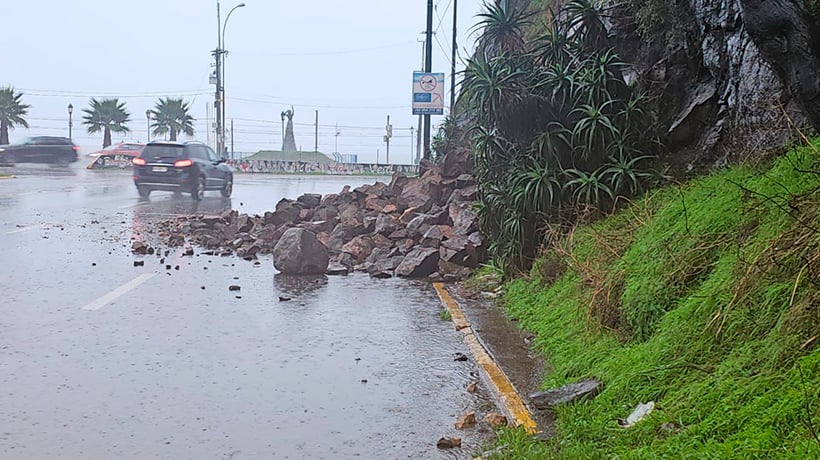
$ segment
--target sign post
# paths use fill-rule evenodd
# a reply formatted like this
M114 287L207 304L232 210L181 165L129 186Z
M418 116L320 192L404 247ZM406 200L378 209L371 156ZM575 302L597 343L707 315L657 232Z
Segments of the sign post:
M444 73L417 72L413 72L413 96L412 115L443 115L445 79Z

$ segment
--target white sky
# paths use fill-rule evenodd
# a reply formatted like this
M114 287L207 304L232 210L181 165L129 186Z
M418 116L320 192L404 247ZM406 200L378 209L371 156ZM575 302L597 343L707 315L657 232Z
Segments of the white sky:
M426 0L245 0L247 6L232 13L225 34L225 47L229 52L226 69L227 123L234 119L236 152L277 149L281 146L281 112L293 105L296 141L305 151L314 149L314 110L319 110L319 150L329 154L334 151L334 124L339 124L338 151L358 154L360 162L375 162L378 148L381 162L385 162L383 139L386 117L390 114L393 127L390 163L410 162L410 126L417 126L417 118L411 115L412 71L421 68L423 34L426 24ZM217 45L216 0L23 0L3 2L3 25L0 29L0 86L11 85L24 93L24 102L31 105L28 118L31 129L18 128L10 132L11 142L31 135L68 135L68 103L74 104L74 140L87 153L100 148L103 135L88 135L81 123L81 111L92 97L120 97L131 114L130 133L125 139L146 141L147 121L144 114L160 96L182 97L191 103L198 140L207 141L206 106L212 106L214 88L208 81L213 59L210 53ZM435 0L433 54L433 71L446 73L448 91L445 106L449 104L450 60L452 25L452 0ZM459 47L462 60L473 51L475 15L480 11L482 0L458 1ZM222 19L239 1L221 1ZM434 125L443 119L433 116ZM113 141L123 140L115 133Z

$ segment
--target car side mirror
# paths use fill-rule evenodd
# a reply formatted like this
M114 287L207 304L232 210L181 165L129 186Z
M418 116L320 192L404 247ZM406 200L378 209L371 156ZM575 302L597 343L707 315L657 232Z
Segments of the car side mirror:
M227 160L228 159L220 158L222 159L219 159L214 163L218 165L226 162Z

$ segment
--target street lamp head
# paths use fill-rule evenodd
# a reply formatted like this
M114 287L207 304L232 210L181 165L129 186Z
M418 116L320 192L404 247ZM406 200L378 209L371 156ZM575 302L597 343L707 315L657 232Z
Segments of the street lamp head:
M145 115L146 113L146 118L150 120L151 112L150 110L146 110Z
M238 8L245 7L246 5L245 3L241 3L236 6L236 8Z
M73 112L73 104L69 103L68 106L68 110L69 114L72 114Z

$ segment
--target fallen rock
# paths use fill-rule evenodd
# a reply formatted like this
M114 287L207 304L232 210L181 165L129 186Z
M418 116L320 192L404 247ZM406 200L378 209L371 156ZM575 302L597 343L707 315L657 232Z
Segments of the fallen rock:
M344 276L349 274L349 268L339 263L330 263L325 273L325 274L333 276Z
M477 392L478 390L478 383L476 382L472 382L467 386L466 391L471 394L473 394Z
M439 253L438 248L422 248L414 248L405 256L400 265L396 268L395 272L396 276L410 278L420 278L428 276L436 271L438 267Z
M469 428L475 426L476 422L475 412L470 412L461 416L455 423L455 428L460 430L462 429Z
M297 202L302 204L307 208L314 208L319 206L321 202L322 198L321 194L310 193L306 193L301 196L297 198Z
M291 228L284 233L273 250L273 259L274 267L282 273L298 275L317 274L324 274L328 267L329 261L328 248L318 240L315 234L307 230L299 228Z
M569 384L559 388L531 394L530 399L534 406L539 409L550 409L562 404L572 403L585 398L591 398L598 394L602 388L603 384L595 379L588 379L577 383Z
M442 449L447 449L461 447L462 442L460 438L450 437L443 437L438 440L437 444L437 448Z
M373 240L368 236L360 235L353 238L353 239L342 246L341 251L352 255L355 264L359 264L365 261L366 258L370 255L374 248Z
M131 247L131 251L136 254L143 254L141 255L147 254L150 247L145 242L139 241L134 241Z
M230 290L228 291L240 291L241 289L241 287L237 285L230 285L228 289Z
M488 424L490 427L495 428L502 426L507 426L508 422L507 418L501 414L494 412L492 412L487 414L484 418L484 422Z
M375 278L384 279L392 277L395 269L399 266L404 258L403 256L395 256L390 258L378 260L368 266L367 270L370 275Z

